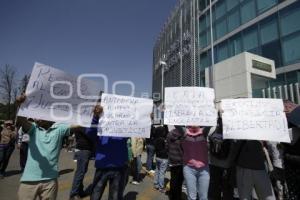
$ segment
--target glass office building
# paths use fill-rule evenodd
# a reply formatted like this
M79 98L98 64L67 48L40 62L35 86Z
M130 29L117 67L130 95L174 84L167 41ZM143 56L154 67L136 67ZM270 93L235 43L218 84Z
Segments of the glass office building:
M255 92L257 97L279 97L275 93L285 94L280 98L288 98L293 100L299 102L300 62L300 0L216 0L212 2L212 21L214 62L217 63L245 51L253 53L274 60L276 69L277 78L268 82L269 87ZM164 87L173 86L189 86L193 85L198 86L205 86L207 74L212 64L211 53L210 0L183 0L178 2L178 6L174 10L161 32L155 44L153 55L153 93L161 92L162 76L164 73ZM178 62L171 62L168 55L175 52L172 49L173 41L179 40L179 47L186 42L176 34L176 24L179 24L178 28L179 32L188 33L191 37L188 47L188 53L184 54L190 62L184 62L181 56L182 48L178 48L175 54L179 54ZM181 18L183 13L189 17L186 21ZM162 66L158 64L165 60L166 65ZM184 25L188 20L188 26ZM181 79L189 81L177 81ZM165 68L162 74L162 68ZM173 16L181 16L177 18ZM176 74L171 76L171 73ZM180 25L182 22L182 29Z

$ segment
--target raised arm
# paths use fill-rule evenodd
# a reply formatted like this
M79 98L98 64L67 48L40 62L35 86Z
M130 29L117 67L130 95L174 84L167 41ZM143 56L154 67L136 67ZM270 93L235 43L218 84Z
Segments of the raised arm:
M103 107L100 105L96 105L94 109L94 113L93 118L91 124L91 126L90 127L85 129L85 135L86 133L88 137L89 137L94 141L98 140L97 139L97 136L99 120L103 112Z
M25 133L29 132L32 127L32 123L27 120L27 118L23 117L18 117L17 122L22 128L23 132L27 132ZM17 97L16 100L17 105L19 106L23 103L25 102L26 98L26 97L25 93L22 93L21 96Z
M73 132L78 131L87 132L87 129L97 130L97 128L99 121L100 115L102 114L103 110L102 106L100 105L96 105L93 111L93 117L90 128L85 129L85 128L79 125L71 125L70 128L71 130L69 131Z

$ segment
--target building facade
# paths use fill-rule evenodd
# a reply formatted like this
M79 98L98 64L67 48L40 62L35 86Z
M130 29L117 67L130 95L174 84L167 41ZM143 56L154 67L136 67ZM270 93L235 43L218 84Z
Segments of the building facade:
M299 103L300 63L300 20L300 0L212 0L211 6L212 10L210 8L210 0L181 0L173 11L163 28L156 42L153 52L153 97L158 97L161 92L162 87L179 86L208 86L212 64L211 47L211 38L213 38L214 63L218 63L245 51L271 59L275 61L276 73L276 79L268 81L268 87L259 89L253 92L255 97L265 97L290 99ZM210 11L212 12L212 27L213 33L211 36L210 17ZM164 77L162 80L162 73Z

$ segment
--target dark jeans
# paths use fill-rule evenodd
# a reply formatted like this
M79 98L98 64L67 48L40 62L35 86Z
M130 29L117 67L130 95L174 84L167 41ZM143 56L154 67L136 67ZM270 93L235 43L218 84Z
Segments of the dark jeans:
M133 162L134 168L133 181L137 181L137 182L141 181L140 173L142 166L141 159L141 155L140 155L136 157L134 157Z
M208 195L210 200L230 200L234 199L234 195L235 173L233 168L229 168L229 169L219 167L211 165L209 165L210 171L210 179L209 190Z
M170 188L169 199L172 200L181 200L182 186L184 178L183 173L183 166L181 165L177 165L179 166L174 166L170 167L171 177L170 184Z
M146 168L149 172L149 170L153 170L154 169L153 164L154 155L155 153L155 149L154 145L146 145L147 155Z
M4 175L5 172L9 162L9 160L15 148L15 146L14 145L10 145L6 147L3 147L5 148L0 147L0 174L3 175Z
M108 181L109 183L109 194L108 199L111 200L122 200L123 198L123 193L125 188L125 184L127 167L128 166L120 168L116 168L96 169L96 170L94 178L93 185L92 193L90 199L93 200L97 200L101 199Z
M28 143L24 142L22 142L20 148L20 165L22 172L24 169L26 164L28 151Z
M84 196L84 193L83 188L84 190L83 181L84 177L88 169L89 160L91 156L91 151L87 150L81 150L74 153L77 160L77 166L76 171L74 175L72 187L70 195L70 197L76 196L74 195Z

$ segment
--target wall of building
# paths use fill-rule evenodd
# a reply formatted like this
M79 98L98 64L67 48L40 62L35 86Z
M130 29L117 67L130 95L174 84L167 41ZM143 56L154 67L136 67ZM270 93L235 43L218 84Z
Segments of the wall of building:
M295 0L288 0L284 1L274 0L246 0L242 1L236 0L220 0L214 1L213 8L213 19L215 62L216 63L245 51L254 53L270 59L274 60L278 75L284 73L300 69L300 51L297 50L300 48L300 23L294 23L300 16L300 2ZM208 7L202 6L199 23L200 62L199 67L201 71L210 66L210 30ZM295 77L285 77L284 82L287 84L295 81ZM206 0L200 0L204 6ZM271 84L276 83L276 81L269 83Z
M272 88L292 84L300 84L300 23L296 23L300 18L300 0L212 0L212 8L214 47L214 61L216 64L229 58L239 54L244 51L249 52L274 60L277 74L277 79L268 82L268 86ZM208 86L207 74L211 64L210 29L209 0L181 0L174 10L162 30L155 44L153 56L153 92L161 93L161 68L158 64L160 59L165 59L169 65L165 76L164 86L187 86L191 85ZM255 91L256 96L262 96L261 91ZM291 98L292 94L288 90L287 98ZM294 93L299 92L299 88L295 86ZM280 93L279 89L276 89L275 93ZM181 57L181 53L185 55ZM195 14L194 9L197 10Z
M275 79L275 72L274 61L250 53L245 52L220 62L214 66L213 75L214 84L213 85L215 89L216 99L218 101L225 98L252 97L253 88L264 88L265 84L268 79ZM271 70L267 71L259 69L253 67L253 61L257 61L261 63L267 64ZM252 81L256 79L258 81Z

